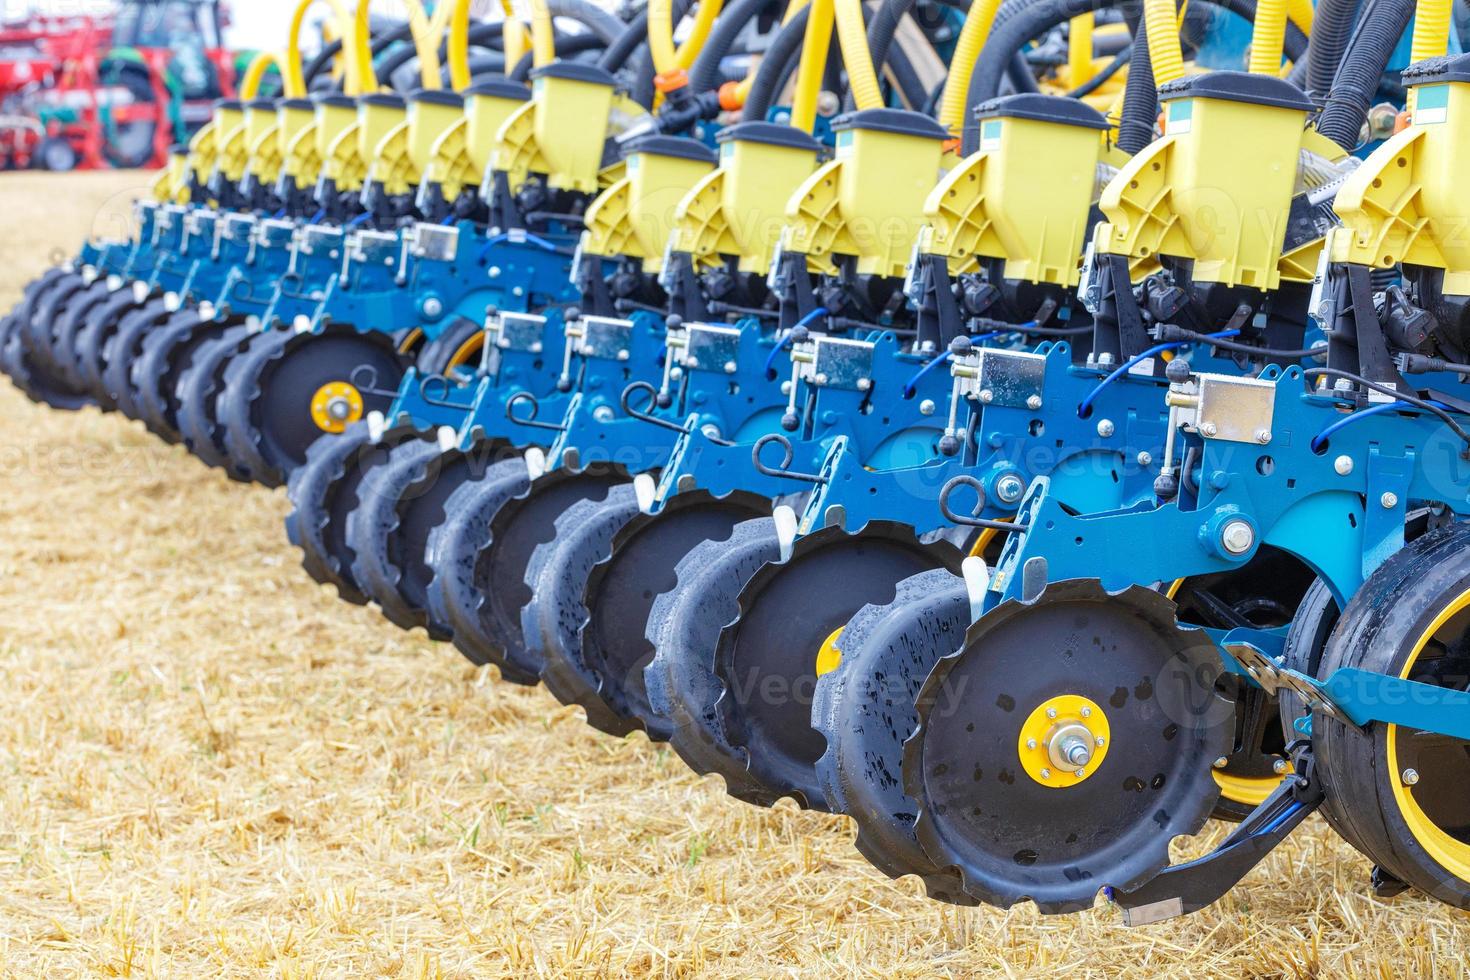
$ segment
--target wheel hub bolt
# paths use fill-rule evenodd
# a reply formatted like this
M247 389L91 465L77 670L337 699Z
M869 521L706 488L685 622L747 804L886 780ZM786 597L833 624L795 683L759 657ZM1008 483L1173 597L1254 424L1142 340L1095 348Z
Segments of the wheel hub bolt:
M333 419L337 421L342 421L349 417L351 409L347 399L339 396L330 399L327 405L327 414Z
M1046 743L1050 761L1057 768L1070 772L1078 772L1086 767L1092 760L1094 753L1094 737L1091 731L1078 721L1065 721L1058 726Z
M1414 768L1406 768L1401 775L1401 779L1404 785L1409 786L1417 785L1420 780L1420 774Z

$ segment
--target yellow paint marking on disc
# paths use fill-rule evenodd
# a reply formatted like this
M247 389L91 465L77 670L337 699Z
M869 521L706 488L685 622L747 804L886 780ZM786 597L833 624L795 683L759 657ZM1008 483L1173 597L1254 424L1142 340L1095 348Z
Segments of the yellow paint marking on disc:
M312 419L319 429L327 433L340 434L352 423L360 420L364 414L364 403L360 392L353 384L334 380L323 385L313 394L310 407Z
M828 636L819 649L815 663L815 671L818 678L834 670L841 664L841 652L836 645L846 627L839 627Z
M1018 735L1017 748L1020 762L1027 775L1041 785L1056 789L1070 788L1083 782L1099 769L1110 747L1111 735L1108 719L1100 706L1083 696L1067 694L1051 698L1036 707L1023 724Z

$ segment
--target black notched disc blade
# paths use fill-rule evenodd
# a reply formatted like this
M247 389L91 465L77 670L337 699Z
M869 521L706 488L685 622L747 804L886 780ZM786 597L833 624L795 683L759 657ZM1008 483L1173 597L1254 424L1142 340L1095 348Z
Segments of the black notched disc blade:
M1235 706L1214 691L1221 667L1216 648L1203 631L1178 626L1172 601L1149 588L1135 587L1109 595L1095 579L1052 582L1032 602L1004 602L971 626L960 649L937 662L916 702L920 726L904 747L904 791L918 806L916 835L931 861L958 869L966 892L978 900L1004 908L1029 898L1046 914L1089 909L1104 886L1131 891L1168 865L1170 841L1201 829L1220 794L1212 776L1213 762L1230 748ZM1039 739L1042 764L1023 758L1022 729L1060 697L1090 700L1090 725L1109 728L1093 768L1075 783L1046 756L1052 732Z

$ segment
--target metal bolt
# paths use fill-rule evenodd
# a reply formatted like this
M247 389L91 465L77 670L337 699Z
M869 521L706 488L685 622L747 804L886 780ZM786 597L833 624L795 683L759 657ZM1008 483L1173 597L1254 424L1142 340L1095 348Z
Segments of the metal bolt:
M1212 437L1216 435L1218 431L1217 425L1212 422L1206 422L1200 425L1199 430L1202 435L1208 437Z
M861 391L867 391L871 388L872 384L871 380L867 378L859 378L856 383L857 389Z
M1029 409L1034 411L1040 409L1042 405L1042 400L1040 396L1033 394L1027 398L1026 404Z
M1257 442L1264 445L1269 443L1272 438L1272 432L1268 429L1263 428L1256 431L1255 436Z
M1144 451L1138 454L1137 459L1138 464L1143 467L1149 467L1153 461L1151 453Z
M1284 775L1291 769L1291 765L1286 759L1278 758L1273 763L1273 772L1279 775Z
M730 374L737 373L738 367L735 361L732 360L725 363L724 368L725 373Z
M989 389L981 389L978 394L978 400L984 404L990 404L994 398L994 393Z
M437 297L429 297L424 300L422 307L424 315L430 318L436 318L443 312L443 304Z
M1046 714L1049 719L1055 719L1058 714L1057 710L1054 708L1048 708Z
M996 481L995 492L998 499L1005 503L1014 503L1019 501L1025 490L1025 485L1019 477L1013 474L1006 474Z
M1040 772L1041 777L1044 779L1050 779L1052 774L1050 768L1043 768Z
M329 400L327 407L327 414L333 419L339 421L344 420L350 415L350 406L348 402L345 398L337 397Z
M1092 747L1085 741L1081 739L1069 739L1061 748L1061 754L1068 764L1079 769L1085 767L1092 757Z
M1334 469L1337 474L1343 476L1347 476L1353 472L1354 464L1352 458L1346 455L1339 455L1334 462Z
M1399 500L1397 495L1390 491L1385 491L1380 498L1381 506L1386 509L1394 509L1398 504Z
M1228 758L1224 756L1220 756L1214 761L1213 766L1216 769L1224 769L1228 764Z
M1036 739L1032 738L1027 740L1027 748L1031 750L1035 750L1037 748L1038 744Z
M1242 555L1249 551L1253 545L1255 532L1247 521L1240 519L1234 519L1227 522L1221 531L1220 538L1223 547L1230 555Z
M499 278L502 273L500 266L492 266L487 270L488 277L492 279Z
M1092 713L1091 707L1083 707L1080 711L1081 716L1085 718L1090 717Z
M1115 431L1115 425L1110 419L1102 419L1097 422L1096 430L1099 436L1105 438L1111 437Z
M1103 736L1099 736L1094 739L1096 745L1100 747L1106 745L1106 740Z
M1420 780L1420 774L1414 768L1406 768L1401 775L1401 780L1405 786L1412 786L1417 785Z
M920 402L919 408L920 414L924 416L930 416L934 414L936 410L936 403L931 399L925 399Z

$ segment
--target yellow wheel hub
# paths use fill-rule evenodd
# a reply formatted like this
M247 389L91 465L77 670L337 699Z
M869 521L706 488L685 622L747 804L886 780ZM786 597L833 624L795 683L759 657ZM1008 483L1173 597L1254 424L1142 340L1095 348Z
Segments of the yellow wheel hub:
M310 408L313 421L322 431L330 433L341 433L352 423L362 419L364 412L364 404L360 391L350 383L337 381L322 385L313 395Z
M819 649L815 663L815 673L819 677L831 672L839 666L841 661L841 650L836 646L845 628L840 626L828 636Z
M1022 726L1018 738L1018 754L1023 769L1034 781L1050 788L1062 789L1078 785L1097 771L1110 749L1110 727L1105 713L1096 703L1079 695L1062 695L1050 699L1035 708Z

